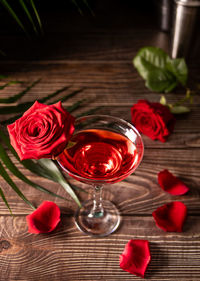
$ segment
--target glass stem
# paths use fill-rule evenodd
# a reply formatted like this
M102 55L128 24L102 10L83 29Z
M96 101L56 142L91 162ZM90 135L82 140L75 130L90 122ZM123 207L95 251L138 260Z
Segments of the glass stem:
M97 217L102 217L104 212L102 204L102 186L96 185L95 187L94 185L93 201L93 206L89 216L99 218Z

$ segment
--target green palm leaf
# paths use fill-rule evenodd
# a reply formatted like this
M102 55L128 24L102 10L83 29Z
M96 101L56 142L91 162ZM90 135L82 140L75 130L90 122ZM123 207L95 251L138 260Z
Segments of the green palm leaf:
M12 153L21 164L27 169L33 173L44 178L46 178L57 183L58 183L57 178L55 178L52 174L51 170L48 169L48 166L41 166L39 162L38 164L38 161L34 162L33 160L25 160L21 161L18 155L15 150L10 143L9 138L9 137L4 134L3 131L0 130L0 137ZM85 190L79 187L72 186L72 188L77 190L80 191L85 192Z
M62 174L58 168L52 160L48 159L39 159L38 162L41 166L48 169L51 173L53 178L59 183L63 186L63 187L68 193L75 201L78 205L80 208L81 206L81 204L78 198L73 190L69 184L67 183Z
M5 204L9 210L12 216L12 211L7 200L1 187L0 188L0 195L2 198Z
M15 12L6 0L0 0L0 4L1 2L2 4L7 10L11 15L20 27L26 34L27 36L28 34L24 26L20 20Z
M24 200L24 202L26 202L31 208L35 209L35 208L31 202L27 199L17 186L10 177L3 166L1 162L0 163L0 173L1 175L4 179L11 187L18 195L20 198Z
M17 113L21 112L21 114L16 115L3 121L1 121L1 124L4 125L14 122L16 119L20 118L22 113L28 109L34 102L35 101L31 101L29 102L21 103L15 106L7 106L3 108L1 108L1 110L0 114L6 115L10 113ZM49 95L45 97L38 100L39 102L43 103L56 96L70 87L71 86L66 86ZM72 92L73 93L68 94L61 99L55 100L53 103L60 101L65 101L70 98L74 96L82 91L82 88L81 90L77 90ZM69 107L70 112L71 112L79 107L80 105L84 100L80 101L79 101L71 107ZM23 91L23 95L27 93L32 87L40 81L41 80L38 80L32 83L32 84ZM22 96L22 93L19 94L15 96L18 98ZM50 104L53 102L49 102L46 104Z
M42 25L41 22L40 17L36 8L33 0L29 0L31 5L34 12L39 26L42 33L43 33Z
M23 0L19 0L19 2L21 6L26 14L30 22L31 23L36 34L38 34L38 32L32 17L24 1Z
M11 145L8 137L0 129L0 137L4 142L11 152L22 165L29 170L34 173L38 175L49 179L58 183L62 185L63 187L75 201L80 207L81 204L78 198L73 189L83 191L81 188L77 187L70 186L65 179L59 169L53 161L49 159L41 159L37 161L29 160L20 161L19 157L14 149ZM50 191L31 181L21 173L11 160L2 145L0 145L0 157L8 169L16 176L28 184L32 186L49 194ZM34 101L30 102L21 103L14 107L12 106L7 106L4 108L2 108L0 114L17 113L21 113L9 119L3 121L2 123L9 123L11 120L14 121L26 110L32 105ZM0 164L0 172L2 176L21 198L33 208L35 208L22 193L16 185L9 176L1 163ZM55 97L62 92L68 89L71 86L66 86L52 93L45 97L37 100L42 103L47 102L47 104L51 104L50 99ZM18 94L7 99L6 98L7 103L16 101L23 96L33 87L37 84L40 80L35 81L23 91ZM70 112L72 112L80 107L85 102L85 98L76 102L71 106L66 109ZM68 94L63 97L56 100L52 103L59 101L63 102L84 90L80 89L72 92L73 93ZM5 103L5 99L3 99L4 104ZM2 102L1 98L0 102ZM1 190L0 195L3 198L1 195Z
M88 1L86 0L82 0L85 5L93 16L94 16L94 12L93 11L88 3Z
M71 2L75 5L78 10L78 11L82 16L83 14L83 13L76 1L77 0L71 0Z
M17 15L16 13L7 0L0 0L0 2L7 10L17 23L20 27L26 34L28 36L27 30L26 29L24 25ZM33 18L31 14L31 10L26 4L24 0L18 0L19 4L20 4L22 9L25 13L28 19L32 26L35 33L36 34L38 35L38 31L35 23ZM29 0L30 6L31 7L36 19L41 32L42 32L42 26L40 18L37 10L33 0Z
M31 160L25 160L21 161L18 155L15 150L10 143L9 137L3 133L4 132L0 130L0 136L3 141L15 157L24 167L37 175L52 180L52 177L50 173L49 174L47 169L45 169L36 163Z
M23 83L20 81L8 81L10 82L3 84L5 85L0 86L0 90L2 90L7 87L13 84ZM8 98L3 98L5 99L0 99L0 103L8 103L6 102Z
M0 157L8 169L17 177L23 181L36 189L44 192L50 195L61 198L62 199L67 200L67 199L54 193L43 187L35 183L30 180L20 172L16 166L13 163L10 158L1 144L0 145Z
M32 88L41 81L39 80L41 79L39 79L35 81L24 90L17 94L13 96L6 98L0 98L0 103L13 103L17 101L22 97ZM11 81L7 83L0 87L0 89L2 89L6 87L7 86L12 85L10 84L23 83L19 81ZM13 108L13 107L14 106L10 107ZM5 109L7 108L6 106Z

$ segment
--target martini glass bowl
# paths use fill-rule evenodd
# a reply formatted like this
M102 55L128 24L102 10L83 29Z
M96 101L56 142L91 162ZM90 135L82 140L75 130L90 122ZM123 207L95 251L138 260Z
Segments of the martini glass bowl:
M93 197L92 199L82 203L82 207L77 210L75 216L75 222L78 228L83 232L91 236L106 236L114 232L118 227L120 223L120 214L117 208L112 202L102 199L102 189L105 184L107 188L111 184L121 181L135 171L142 159L144 150L142 139L136 128L126 121L119 118L106 115L89 115L75 119L75 131L66 149L58 156L57 160L63 171L75 179L93 187Z

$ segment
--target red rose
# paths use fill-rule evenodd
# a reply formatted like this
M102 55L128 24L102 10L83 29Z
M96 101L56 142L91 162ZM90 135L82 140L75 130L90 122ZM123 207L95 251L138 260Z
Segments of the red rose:
M53 231L56 227L60 221L60 210L58 206L53 202L48 201L44 201L33 213L27 216L26 215L26 219L28 224L28 231L31 233L39 234L40 233L47 233Z
M152 103L145 100L139 100L138 103L133 105L131 109L132 121L132 122L139 132L144 134L151 138L153 140L157 139L163 142L165 142L168 137L172 132L174 128L175 120L174 116L171 113L167 107L159 103Z
M59 154L63 151L67 144L74 130L74 117L72 116L62 107L61 102L51 105L47 105L40 103L36 101L23 115L22 117L17 120L12 124L8 125L8 131L10 136L10 140L12 145L15 149L19 156L21 160L30 159L51 158Z
M146 271L148 265L151 259L149 244L148 240L129 240L129 241L126 245L124 251L120 256L120 267L124 270L132 274L139 276L143 278Z

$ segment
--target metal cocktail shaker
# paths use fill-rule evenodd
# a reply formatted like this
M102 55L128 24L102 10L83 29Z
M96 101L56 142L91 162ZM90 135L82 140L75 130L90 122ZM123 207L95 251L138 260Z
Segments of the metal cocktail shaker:
M183 57L187 58L192 57L200 53L200 48L199 50L200 44L200 0L174 0L173 15L172 23L171 38L171 54L172 58Z
M153 1L155 8L157 21L159 28L163 31L169 31L171 22L172 6L172 0L154 0L154 3Z

